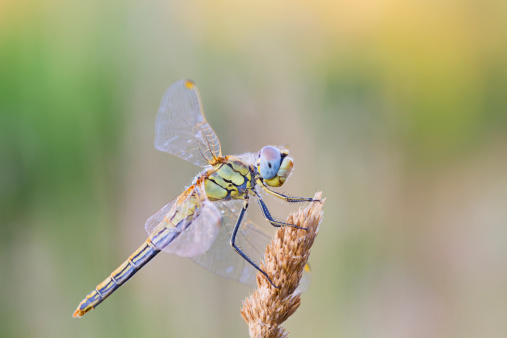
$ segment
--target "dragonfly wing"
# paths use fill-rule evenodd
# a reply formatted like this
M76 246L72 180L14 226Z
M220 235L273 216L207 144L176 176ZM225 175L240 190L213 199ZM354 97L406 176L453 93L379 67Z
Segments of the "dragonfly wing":
M212 202L207 200L203 202L198 214L191 222L181 233L181 234L165 247L164 251L183 257L193 257L201 255L208 251L212 246L216 239L220 231L220 226L221 216L220 212Z
M255 281L257 270L238 254L234 250L230 245L231 236L239 214L243 201L228 201L226 202L214 202L220 210L222 217L222 222L220 231L214 243L206 253L192 258L198 264L222 276L237 280L243 283L253 285ZM272 238L272 234L265 228L259 226L249 220L245 217L238 231L236 242L240 249L255 262L259 262L260 258L264 256L264 252L267 245Z
M169 212L172 208L178 199L180 197L177 197L163 207L156 213L146 220L145 225L145 229L149 236L157 227L158 227L160 223L164 222L167 223L165 219L165 217Z
M230 242L234 228L242 206L243 201L225 201L211 202L205 197L204 189L193 186L165 206L147 220L145 228L153 244L158 248L168 253L191 258L197 263L215 273L251 285L255 284L257 270L231 248ZM262 227L249 220L245 215L237 234L236 243L241 250L257 264L264 255L265 249L272 237L269 226ZM311 278L309 266L307 264L300 287L303 291L308 288Z
M180 80L169 87L165 93L160 106L156 122L155 131L155 148L161 151L167 152L202 167L206 166L216 158L221 157L221 148L219 140L212 128L205 119L203 112L200 98L196 85L191 80Z
M204 190L201 186L192 186L175 199L169 203L152 216L146 221L145 228L153 244L158 248L168 253L178 255L184 257L191 257L203 254L210 248L219 232L220 228L221 213L214 204L207 199Z
M311 282L311 269L309 263L307 263L304 268L302 276L299 283L298 289L303 292L307 291L309 289Z
M250 165L256 166L256 162L258 157L258 153L244 153L240 155L234 155L244 161L246 163Z

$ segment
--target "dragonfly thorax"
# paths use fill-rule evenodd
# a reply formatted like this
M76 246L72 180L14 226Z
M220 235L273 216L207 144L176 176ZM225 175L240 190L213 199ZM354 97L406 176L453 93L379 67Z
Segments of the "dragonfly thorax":
M204 184L208 199L212 201L243 198L245 194L248 194L248 191L253 189L255 185L254 174L254 168L240 159L234 156L226 156L223 161L213 166L213 168L207 171Z

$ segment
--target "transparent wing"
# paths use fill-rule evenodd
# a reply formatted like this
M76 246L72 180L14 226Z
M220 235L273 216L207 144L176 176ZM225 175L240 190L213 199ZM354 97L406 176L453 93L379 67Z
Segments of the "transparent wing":
M204 201L201 208L200 212L184 230L168 245L164 249L165 252L177 255L183 257L193 257L201 255L208 251L212 246L216 239L220 231L221 214L213 202L208 201Z
M300 282L298 288L300 290L303 292L307 291L309 289L311 282L311 268L308 262L305 266Z
M258 153L244 153L240 155L234 155L244 161L246 163L250 165L256 165L257 157L258 157Z
M154 245L165 252L184 257L190 257L201 255L210 249L216 238L220 230L220 226L221 214L214 203L210 202L205 196L204 190L200 187L192 186L148 219L145 224L145 229Z
M161 151L167 152L202 167L206 166L216 158L221 157L221 148L219 140L212 128L207 122L204 116L198 91L196 85L191 80L180 80L169 87L166 91L162 100L157 117L155 129L155 148Z
M160 224L161 223L165 223L169 224L169 220L165 218L166 216L172 208L173 206L180 197L181 195L171 201L163 207L157 212L149 218L147 220L145 223L145 229L149 236Z
M205 196L203 188L192 186L157 212L146 221L145 228L153 244L165 252L191 258L197 263L215 273L225 277L237 280L242 283L254 285L257 271L230 246L230 239L242 206L243 201L225 201L211 202ZM254 223L245 216L237 235L236 244L249 258L258 263L264 255L265 249L273 237L270 225L260 226ZM309 287L311 279L310 267L307 264L299 288L304 291Z
M222 276L237 280L242 283L254 285L257 271L230 246L230 239L240 211L242 206L243 201L228 201L226 202L214 202L218 207L222 216L222 222L220 231L212 247L203 255L198 256L191 258L198 264ZM241 225L237 235L236 243L244 253L255 262L259 262L264 255L265 249L272 237L272 235L267 228L259 226L247 219L246 214L244 220Z

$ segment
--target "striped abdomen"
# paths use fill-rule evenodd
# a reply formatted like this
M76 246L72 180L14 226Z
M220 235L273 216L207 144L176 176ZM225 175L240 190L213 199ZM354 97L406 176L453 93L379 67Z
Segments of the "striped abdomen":
M152 243L151 239L148 238L141 247L140 247L122 264L115 270L111 274L81 301L72 317L82 317L83 315L97 306L122 285L155 256L161 251Z
M163 209L153 216L146 222L150 223L153 218L153 223L158 224L153 228L147 228L150 234L148 239L121 265L115 270L101 283L81 301L73 316L80 317L97 306L122 285L164 248L169 244L172 243L191 222L200 201L195 187L190 187L187 191L180 195L174 205L171 201L169 210ZM185 248L176 247L176 249L184 250Z

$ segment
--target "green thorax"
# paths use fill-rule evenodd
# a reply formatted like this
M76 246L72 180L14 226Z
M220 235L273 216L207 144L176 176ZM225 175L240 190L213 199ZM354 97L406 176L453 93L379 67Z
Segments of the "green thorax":
M232 156L225 156L223 160L213 166L213 168L208 171L205 180L205 188L207 196L211 201L222 200L226 200L242 198L246 194L256 185L253 178L254 168L236 157Z

